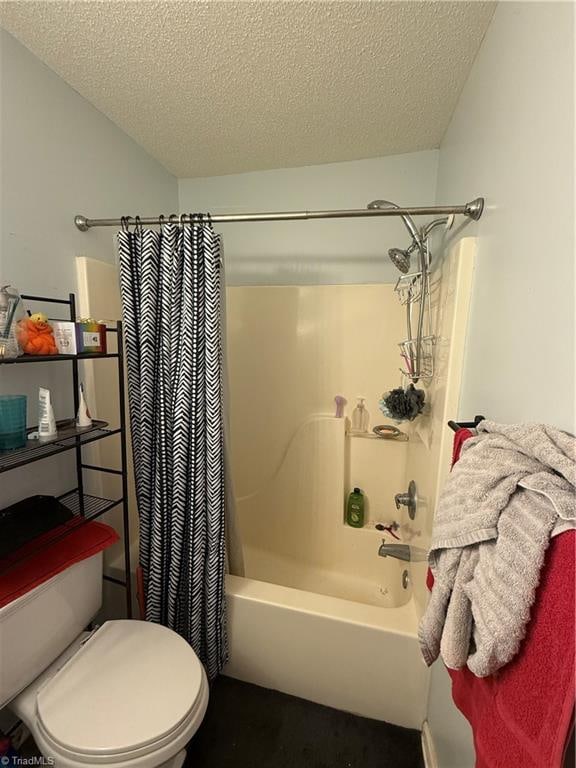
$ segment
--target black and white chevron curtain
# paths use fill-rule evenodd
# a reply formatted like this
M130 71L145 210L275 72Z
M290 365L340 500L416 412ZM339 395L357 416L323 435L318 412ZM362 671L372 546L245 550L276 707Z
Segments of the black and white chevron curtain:
M220 239L207 219L196 214L194 224L165 223L159 231L137 227L131 232L125 226L118 234L120 278L124 320L133 454L140 525L140 564L144 574L146 618L174 629L190 643L206 668L210 680L218 674L227 659L226 620L224 581L226 560L225 533L225 494L221 280Z

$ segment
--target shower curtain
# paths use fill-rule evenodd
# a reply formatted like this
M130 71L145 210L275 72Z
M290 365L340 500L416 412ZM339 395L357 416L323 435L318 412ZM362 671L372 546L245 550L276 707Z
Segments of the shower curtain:
M158 232L137 226L131 233L126 225L118 234L120 277L124 321L132 443L140 526L140 563L144 575L146 619L172 628L191 644L213 680L227 660L226 618L224 580L226 562L225 527L226 500L224 446L221 259L220 242L208 219L196 214L193 224L165 223Z

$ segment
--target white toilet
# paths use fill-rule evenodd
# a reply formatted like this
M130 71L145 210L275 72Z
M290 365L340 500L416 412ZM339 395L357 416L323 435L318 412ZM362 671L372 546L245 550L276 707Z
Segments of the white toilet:
M81 768L104 765L110 768L180 768L186 756L185 747L202 722L208 702L208 685L204 669L190 646L173 631L156 624L132 620L108 621L92 633L83 630L100 608L102 591L102 552L71 567L0 609L0 708L6 706L26 723L44 757L54 758L56 768Z

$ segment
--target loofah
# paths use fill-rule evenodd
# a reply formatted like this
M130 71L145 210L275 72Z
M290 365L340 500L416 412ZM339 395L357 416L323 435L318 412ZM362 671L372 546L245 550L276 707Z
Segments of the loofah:
M401 387L394 389L387 393L383 394L382 399L379 404L382 412L388 417L398 421L412 421L422 412L425 401L425 390L417 389L411 383L406 390Z
M34 355L56 355L58 352L53 333L53 330L46 316L41 313L36 313L28 317L26 317L18 322L17 332L17 336L20 347L25 354Z

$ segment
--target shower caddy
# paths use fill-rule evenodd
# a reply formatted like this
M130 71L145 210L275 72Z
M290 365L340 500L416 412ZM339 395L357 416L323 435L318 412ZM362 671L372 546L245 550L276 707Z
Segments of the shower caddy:
M75 456L77 487L59 496L58 500L72 512L82 523L94 520L121 504L122 509L125 579L117 579L104 574L104 579L125 588L127 618L132 618L132 603L127 470L126 424L123 337L122 322L118 321L115 327L107 328L107 333L117 335L117 351L104 353L82 353L75 355L62 354L43 356L24 355L10 359L0 359L0 365L66 361L72 363L72 378L74 413L79 409L79 361L102 358L114 358L117 362L117 372L119 411L119 428L109 430L107 422L94 419L91 427L75 427L75 420L72 425L59 428L59 434L52 440L41 443L37 440L29 440L25 447L0 454L0 474L73 449ZM84 463L82 453L83 446L113 435L120 435L120 469L116 469ZM85 493L83 469L115 475L121 479L122 492L119 498L109 499ZM70 293L68 299L64 299L22 294L21 298L28 301L68 306L69 320L75 322L77 318L75 294ZM11 559L5 568L0 562L0 575L14 565L48 547L65 537L75 527L41 542L38 547L29 549L22 558ZM28 428L27 433L35 431L36 427Z
M442 225L447 229L451 228L454 218L453 214L433 221L419 230L409 216L402 217L413 237L412 245L405 251L395 248L389 250L390 258L402 273L396 282L395 289L401 305L406 307L407 338L398 344L405 366L400 370L403 379L415 384L422 380L426 382L432 380L434 373L434 347L436 339L432 329L432 317L430 271L432 257L429 245L429 236L433 229ZM408 273L410 262L410 254L414 251L418 253L418 271ZM415 333L412 312L414 307L418 309ZM386 201L375 201L369 205L381 203L391 204Z
M433 378L434 370L434 346L436 339L432 332L431 321L430 277L427 268L421 271L399 276L395 288L401 305L406 306L407 338L399 343L400 354L406 364L400 370L404 378L413 383L417 383L420 379L427 381ZM418 327L415 337L413 333L413 325L412 310L414 306L418 307Z

